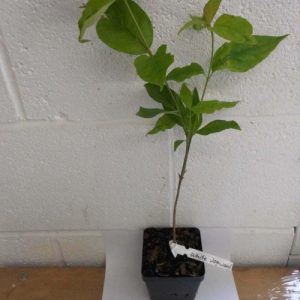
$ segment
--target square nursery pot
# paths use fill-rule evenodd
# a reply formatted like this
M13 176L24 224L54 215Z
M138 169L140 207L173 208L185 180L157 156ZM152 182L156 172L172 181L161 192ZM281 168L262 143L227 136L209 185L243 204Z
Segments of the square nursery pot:
M172 228L149 228L144 230L143 245L142 270L142 275L147 287L151 300L194 300L201 282L204 279L205 271L204 263L190 259L185 256L178 255L175 259L169 247L169 241L172 240ZM179 244L202 251L201 235L198 228L177 228L177 240Z

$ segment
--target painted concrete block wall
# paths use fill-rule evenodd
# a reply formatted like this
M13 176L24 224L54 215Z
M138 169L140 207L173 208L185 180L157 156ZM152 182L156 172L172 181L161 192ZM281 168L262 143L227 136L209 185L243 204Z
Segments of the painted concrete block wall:
M83 46L77 42L77 21L82 1L40 1L2 0L0 6L0 156L1 165L0 184L0 265L26 264L77 265L102 265L105 258L103 231L114 229L141 229L148 226L169 226L178 170L182 159L182 150L174 154L170 147L181 134L176 131L153 137L144 137L154 122L137 119L135 114L139 106L153 105L146 95L142 82L135 76L131 57L113 52L98 42L93 29L89 33L92 43ZM224 0L220 13L242 14L255 24L256 33L275 35L290 33L289 37L266 62L246 74L234 74L227 72L216 75L211 84L208 96L218 99L241 100L241 105L236 110L219 114L220 118L236 119L243 128L242 132L231 132L195 141L183 190L178 219L180 224L210 227L228 227L233 229L233 260L239 265L285 265L299 257L299 230L295 232L300 220L300 87L299 83L300 67L299 47L300 43L300 2L295 0ZM189 14L200 10L205 1L141 0L140 4L147 9L155 25L156 36L155 45L165 42L176 57L176 64L181 65L195 60L207 67L208 38L205 34L193 35L190 31L178 37L177 29ZM191 80L192 84L202 84L201 78Z

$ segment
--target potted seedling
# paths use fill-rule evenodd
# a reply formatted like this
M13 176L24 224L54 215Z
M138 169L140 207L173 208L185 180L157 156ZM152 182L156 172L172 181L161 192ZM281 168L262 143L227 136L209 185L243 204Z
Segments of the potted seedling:
M286 36L268 36L254 35L252 26L245 18L227 14L222 15L214 21L222 0L209 0L200 15L191 15L189 21L180 29L179 33L191 29L197 32L207 31L211 37L209 66L206 72L201 65L195 62L185 66L173 68L174 56L168 52L166 44L153 49L153 27L150 19L145 11L133 0L89 0L84 7L79 23L80 34L79 38L80 42L87 42L84 37L86 29L95 24L97 33L100 40L112 49L134 56L134 66L139 77L144 81L146 90L151 99L156 102L158 108L140 108L137 115L143 118L158 118L153 129L148 132L149 135L157 134L178 126L182 131L186 139L174 141L174 152L182 145L185 149L182 167L179 175L177 190L173 212L173 228L148 228L144 232L142 275L147 285L151 299L156 300L183 299L187 300L195 298L200 283L205 273L204 263L180 255L174 258L170 248L170 241L174 244L183 245L187 248L202 250L200 231L196 228L177 228L176 215L183 180L187 169L187 165L192 143L194 138L206 136L230 129L241 130L236 121L216 120L206 123L205 116L213 114L221 110L235 107L239 101L208 100L205 95L212 75L224 70L235 72L245 72L251 69L266 58ZM194 76L204 76L204 86L191 88L187 80ZM215 49L215 36L227 40L220 48Z

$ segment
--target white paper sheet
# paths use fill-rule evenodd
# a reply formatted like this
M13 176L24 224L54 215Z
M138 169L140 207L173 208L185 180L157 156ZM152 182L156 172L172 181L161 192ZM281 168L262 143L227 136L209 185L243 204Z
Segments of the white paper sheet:
M142 244L143 231L114 230L105 232L106 256L106 270L103 295L102 300L149 300L148 292L141 276ZM204 280L200 286L196 300L219 300L223 299L230 300L239 300L231 271L220 269L213 266L206 265L206 272ZM231 231L222 229L201 229L202 241L204 251L222 257L226 259L230 259L231 238Z

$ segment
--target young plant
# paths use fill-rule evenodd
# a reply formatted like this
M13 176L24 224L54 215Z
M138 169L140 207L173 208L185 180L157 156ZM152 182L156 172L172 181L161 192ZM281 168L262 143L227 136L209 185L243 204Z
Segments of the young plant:
M150 118L159 117L153 129L147 133L153 135L173 128L177 126L181 128L185 136L185 140L177 140L174 144L174 152L181 144L185 144L185 153L178 183L173 213L173 241L177 242L176 231L176 222L177 208L182 184L187 168L187 164L192 143L194 136L206 136L230 129L240 130L240 126L235 121L215 120L203 126L203 117L207 114L213 114L218 111L235 107L239 101L230 102L218 100L209 100L205 97L209 82L214 74L223 70L228 70L232 72L245 72L253 68L267 57L286 36L270 36L254 35L252 26L249 21L241 17L227 14L223 14L213 23L222 0L209 0L205 6L201 15L191 15L189 21L183 25L179 33L190 28L198 32L204 30L208 31L211 37L211 50L209 60L209 67L206 72L199 63L193 62L189 65L168 70L174 62L174 56L167 51L167 45L162 45L156 50L152 51L153 35L153 27L150 19L144 10L133 0L89 0L85 6L79 22L80 33L79 42L86 42L84 35L87 28L95 24L99 39L111 48L117 51L136 56L134 63L137 73L142 80L146 82L145 87L148 94L157 104L158 108L140 108L137 115L143 118ZM200 91L196 86L192 90L186 81L194 76L204 76L205 82ZM215 51L215 35L227 40L222 46ZM169 82L179 83L178 91L171 89Z

